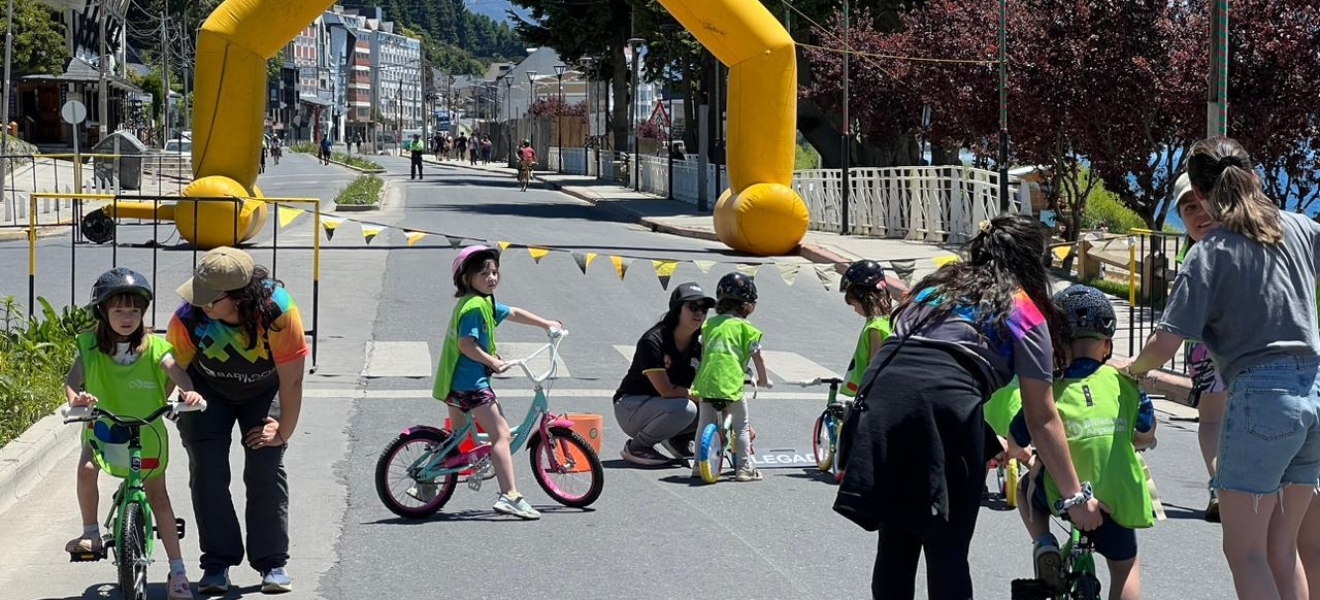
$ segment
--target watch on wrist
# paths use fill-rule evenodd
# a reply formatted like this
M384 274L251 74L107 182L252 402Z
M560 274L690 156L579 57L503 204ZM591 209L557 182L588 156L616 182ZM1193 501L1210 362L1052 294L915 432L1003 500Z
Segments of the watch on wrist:
M1055 501L1055 506L1056 512L1062 514L1074 506L1083 504L1093 498L1093 490L1090 482L1081 482L1081 491L1069 498L1061 498Z

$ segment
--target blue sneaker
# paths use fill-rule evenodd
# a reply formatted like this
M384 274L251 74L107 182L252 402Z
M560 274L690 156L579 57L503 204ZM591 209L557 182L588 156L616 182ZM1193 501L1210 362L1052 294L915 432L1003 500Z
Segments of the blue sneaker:
M204 569L203 576L198 582L197 589L199 594L208 595L222 595L227 593L231 585L228 573L228 567Z
M275 567L263 573L263 577L261 590L263 594L277 594L291 592L293 588L291 580L287 572L285 567Z

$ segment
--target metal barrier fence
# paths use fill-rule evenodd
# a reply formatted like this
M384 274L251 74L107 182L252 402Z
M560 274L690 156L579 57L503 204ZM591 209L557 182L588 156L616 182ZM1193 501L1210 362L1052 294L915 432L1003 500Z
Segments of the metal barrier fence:
M29 206L28 196L34 192L44 192L122 194L124 190L138 190L150 195L180 194L185 186L193 180L190 155L153 153L131 154L62 153L58 154L15 154L0 156L0 163L13 166L4 176L3 192L0 196L0 229L25 228ZM57 198L47 196L37 205L41 215L53 215L56 221L63 221L64 211L72 209L72 201L64 196Z
M158 281L161 251L174 252L160 242L163 224L167 232L176 230L178 224L159 219L137 220L137 225L151 225L151 238L144 241L120 238L121 225L133 225L128 223L106 224L105 207L114 212L121 203L152 203L152 214L159 214L162 202L177 203L180 198L172 196L137 196L106 194L84 194L53 192L32 192L28 201L29 216L26 224L28 247L28 290L27 305L29 317L33 317L38 279L38 229L70 228L68 245L69 305L79 305L78 271L79 247L88 245L81 233L87 226L101 233L93 243L109 249L111 267L119 266L120 248L151 249L151 281ZM190 197L192 213L193 237L197 237L198 224L210 210L203 208L203 203L234 204L232 231L235 239L239 239L243 223L238 207L249 201L256 200L271 206L270 277L278 279L279 256L281 252L311 251L311 327L303 332L311 338L312 366L316 365L319 334L320 234L322 223L320 199L312 198ZM280 231L285 223L280 216L281 206L286 210L304 211L313 217L311 223L312 241L310 249L280 245ZM52 224L40 224L36 218L38 203L48 200L64 200L70 202L77 218L70 221ZM194 270L202 250L190 244L177 250L190 252ZM254 253L265 249L253 244L244 249ZM267 220L264 215L254 214L248 218L262 219L261 226ZM153 309L150 321L151 328L157 326Z

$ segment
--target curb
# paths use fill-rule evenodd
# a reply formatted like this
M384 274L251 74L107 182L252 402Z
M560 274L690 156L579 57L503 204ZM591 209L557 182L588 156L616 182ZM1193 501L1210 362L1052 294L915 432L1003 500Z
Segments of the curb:
M72 217L65 219L61 219L58 224L53 224L38 225L36 233L38 238L50 237L64 233L69 225L73 224ZM28 239L28 231L25 227L21 229L8 229L0 230L0 242L19 241L24 241Z
M77 446L79 427L64 424L58 408L54 413L43 418L18 437L0 449L0 495L0 514L5 512L45 479L55 465Z

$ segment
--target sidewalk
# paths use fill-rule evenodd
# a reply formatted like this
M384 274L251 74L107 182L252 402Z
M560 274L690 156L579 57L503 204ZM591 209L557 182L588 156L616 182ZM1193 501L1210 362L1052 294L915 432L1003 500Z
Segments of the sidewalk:
M0 195L0 242L27 239L31 208L30 195L35 192L55 192L72 193L77 189L74 163L64 160L44 159L19 169L3 182ZM35 214L39 237L63 232L76 216L75 200L64 198L40 198L37 203ZM174 178L146 170L141 177L141 190L122 190L122 197L174 195L181 185ZM88 162L81 170L82 193L114 193L114 182L98 182L94 162ZM83 214L89 213L107 202L88 201L83 203ZM107 183L105 188L98 187L98 183Z
M711 213L700 213L695 206L683 202L670 200L598 180L591 176L559 174L547 171L534 172L534 178L566 194L622 215L657 232L692 238L718 241ZM914 259L917 267L910 280L914 283L939 268L930 259L955 254L956 247L927 242L846 235L808 230L798 250L798 255L811 262L833 264L841 272L849 262L866 258L884 262ZM1165 395L1172 402L1185 403L1192 383L1188 377L1161 371L1154 371L1144 385L1148 393ZM430 164L470 169L516 177L516 170L500 163L471 165L466 162L452 161L437 161L428 155L424 160ZM1115 304L1120 329L1114 340L1115 357L1126 357L1127 340L1130 330L1125 322L1127 314L1126 303L1119 299Z

